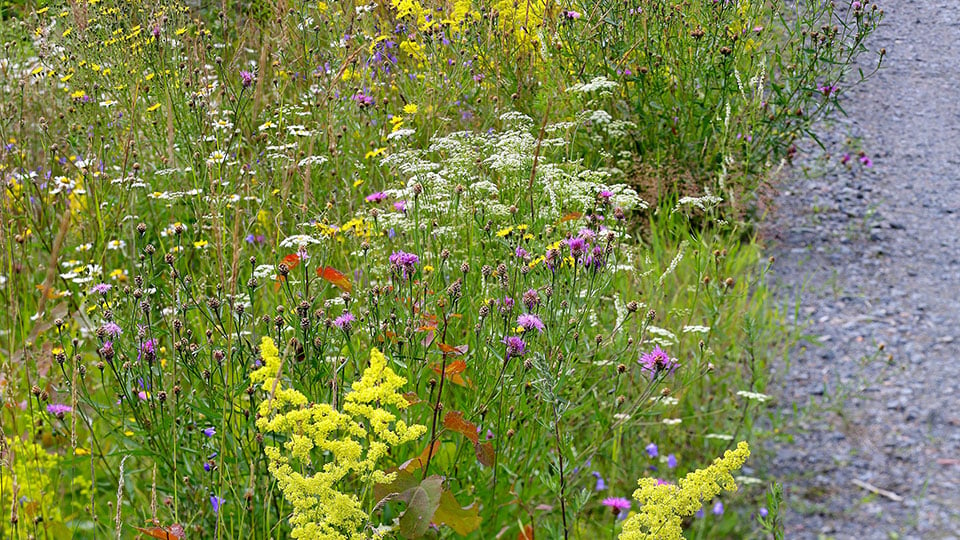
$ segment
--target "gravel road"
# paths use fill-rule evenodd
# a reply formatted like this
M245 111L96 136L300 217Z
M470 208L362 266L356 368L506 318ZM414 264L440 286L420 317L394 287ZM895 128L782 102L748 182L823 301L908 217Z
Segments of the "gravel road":
M770 467L786 486L786 539L960 539L960 0L897 0L881 3L887 15L869 47L888 50L882 72L844 96L848 117L834 126L826 141L830 159L809 151L801 161L809 165L810 175L796 168L793 179L783 184L767 226L781 297L791 310L793 306L815 342L797 348L776 372L778 409L793 440L780 443ZM862 167L854 151L851 168L838 164L850 134L874 162L871 168Z

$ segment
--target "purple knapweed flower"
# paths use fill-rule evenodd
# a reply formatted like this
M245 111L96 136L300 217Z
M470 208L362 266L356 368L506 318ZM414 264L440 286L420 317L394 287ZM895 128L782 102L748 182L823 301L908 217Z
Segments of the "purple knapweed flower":
M503 341L506 346L506 355L508 360L512 357L517 357L522 356L525 352L525 347L526 345L522 338L518 336L510 336L503 339Z
M91 292L97 293L101 295L105 295L112 289L112 285L105 283L99 283L91 287Z
M333 320L332 324L337 328L346 332L350 331L352 322L356 320L353 314L349 312L345 312Z
M619 497L610 497L604 499L601 504L611 509L612 513L617 516L617 520L625 518L631 507L631 501L625 498Z
M587 244L585 239L581 237L573 237L566 240L566 242L570 250L570 255L575 259L573 260L578 260L582 254L587 250Z
M374 98L365 94L361 92L357 92L351 99L356 102L355 103L362 108L372 106L375 102Z
M394 270L394 271L402 275L403 279L408 279L414 273L416 266L420 261L419 257L414 254L401 251L396 251L388 258Z
M369 194L365 198L365 202L377 203L381 202L387 198L386 194L382 192L377 192Z
M48 404L46 408L47 412L56 416L61 417L66 413L72 412L72 407L68 405L56 403Z
M122 334L123 332L122 328L119 325L112 321L108 321L101 326L101 330L103 331L104 335L115 338Z
M138 359L139 361L144 354L146 354L149 360L156 356L156 351L158 343L158 339L152 338L143 342L138 353Z
M254 81L255 77L251 71L241 70L239 73L243 88L249 88Z
M679 364L669 357L666 352L662 350L658 345L651 352L643 354L638 361L643 366L642 370L650 374L651 378L655 378L659 373L664 372L668 374L672 374Z
M541 319L536 315L528 313L525 313L518 316L517 324L525 330L523 331L529 331L535 329L542 333L544 332L545 326Z
M404 213L406 213L407 208L407 204L405 200L401 200L393 203L393 207L399 212Z

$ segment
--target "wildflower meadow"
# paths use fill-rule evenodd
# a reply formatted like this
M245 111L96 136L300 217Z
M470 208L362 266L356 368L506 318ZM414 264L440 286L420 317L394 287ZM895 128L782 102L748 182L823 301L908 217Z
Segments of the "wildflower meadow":
M791 159L797 139L815 137L818 121L838 112L842 81L869 75L852 68L883 13L873 3L764 0L263 0L178 3L172 0L0 1L0 441L0 537L16 539L106 538L327 539L408 538L780 538L779 487L757 459L778 428L766 405L767 368L793 338L764 278L771 265L754 233L771 183Z

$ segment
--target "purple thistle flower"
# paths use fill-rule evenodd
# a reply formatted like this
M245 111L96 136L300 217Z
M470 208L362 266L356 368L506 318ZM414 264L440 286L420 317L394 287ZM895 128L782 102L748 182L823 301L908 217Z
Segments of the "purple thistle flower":
M251 71L241 70L239 74L242 84L243 88L249 88L252 84L255 78L254 74Z
M375 102L374 98L366 95L362 92L358 92L351 98L362 108L372 106Z
M388 258L394 270L394 271L402 275L403 279L408 279L412 275L416 268L416 266L420 261L418 256L414 254L401 251L396 251Z
M115 338L122 334L123 332L122 328L119 325L112 321L104 323L101 327L104 335Z
M566 240L566 242L570 250L570 254L576 261L586 251L587 247L586 240L581 237L573 237Z
M619 497L610 497L604 499L601 504L611 509L612 513L617 516L618 520L623 519L627 516L627 512L631 509L631 501L625 498Z
M332 324L337 328L346 332L350 332L351 328L351 324L355 319L354 315L349 312L345 312L341 314L341 315L334 319Z
M503 339L503 341L506 346L506 355L508 361L511 357L522 356L525 352L525 347L526 345L522 338L518 336L510 336Z
M99 283L91 287L90 291L101 295L105 295L112 289L112 285L105 283Z
M671 375L679 365L677 362L672 359L657 345L651 352L644 354L640 357L639 362L642 366L642 370L650 374L650 378L655 378L659 373L664 372Z
M545 326L539 317L533 314L527 313L518 315L517 324L526 331L529 331L535 329L542 333L544 332Z
M375 192L365 197L365 202L377 203L381 202L387 198L386 194L382 192Z
M158 343L158 339L152 338L143 342L138 353L138 360L140 360L143 355L147 356L148 360L152 360L156 355L156 351Z
M46 409L48 413L52 414L58 417L62 417L66 413L72 412L72 407L68 405L56 403L52 403L47 405Z

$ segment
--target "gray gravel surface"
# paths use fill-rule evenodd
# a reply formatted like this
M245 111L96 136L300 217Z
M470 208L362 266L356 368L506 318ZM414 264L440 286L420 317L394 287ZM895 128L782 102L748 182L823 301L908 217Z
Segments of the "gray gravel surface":
M791 439L779 443L771 468L786 485L786 538L887 539L960 539L960 0L898 0L881 3L887 15L869 47L887 49L888 57L880 73L844 96L848 117L832 128L826 144L830 157L808 151L801 160L809 170L794 169L793 179L782 185L767 228L782 300L796 310L813 342L797 348L776 372L777 407ZM853 168L838 165L849 134L873 160L872 168L861 167L854 151Z

